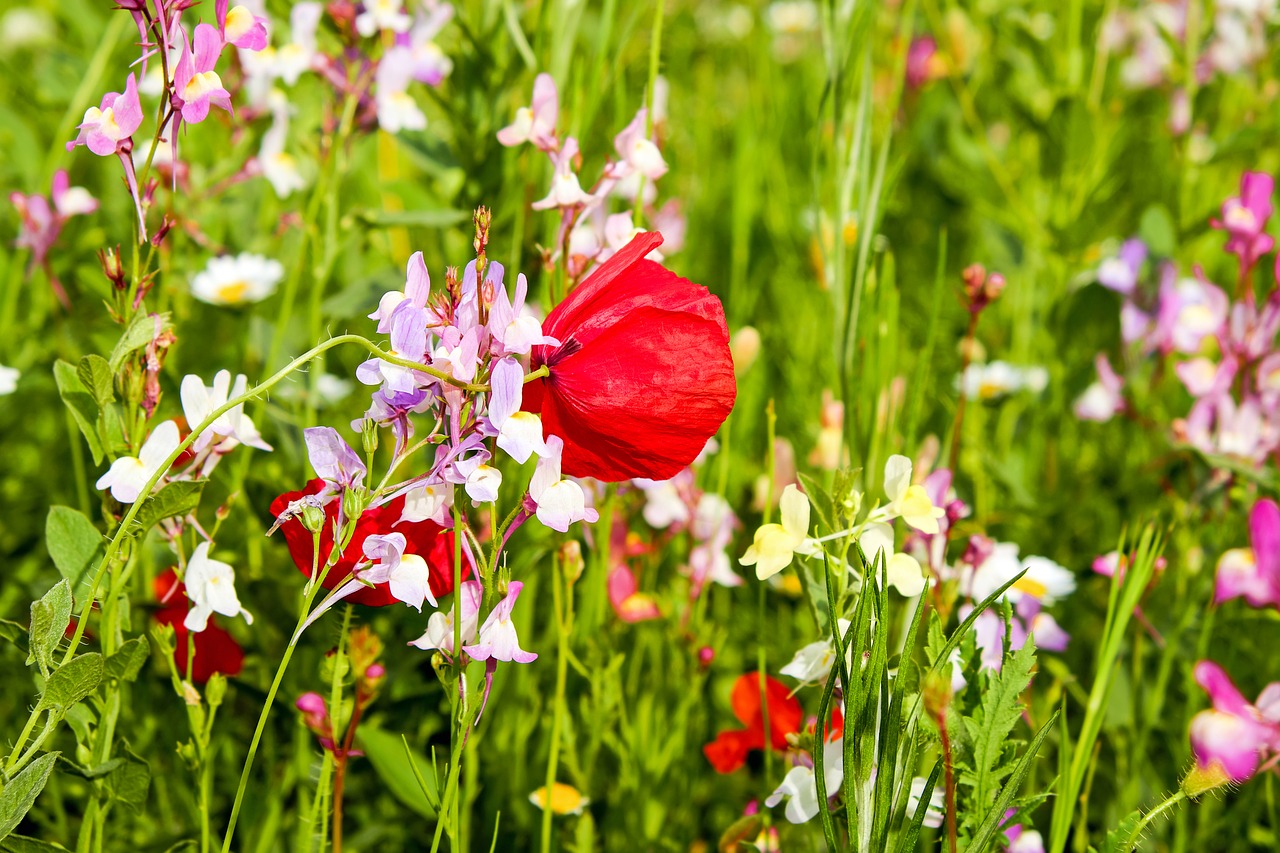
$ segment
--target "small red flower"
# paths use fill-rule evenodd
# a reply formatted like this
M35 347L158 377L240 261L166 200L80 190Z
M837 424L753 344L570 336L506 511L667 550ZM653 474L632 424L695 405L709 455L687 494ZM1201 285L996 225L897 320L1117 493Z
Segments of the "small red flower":
M358 522L351 541L336 563L324 576L321 583L325 589L331 589L345 581L358 563L364 561L363 542L369 535L402 532L408 541L405 553L416 554L426 561L430 570L430 587L437 598L453 591L454 534L431 521L398 523L404 507L404 498L400 497L383 505L366 510ZM313 536L295 516L279 526L296 566L306 577L311 575L313 556ZM347 597L346 601L372 606L384 606L397 603L386 583L370 588L362 588ZM275 518L285 511L291 501L320 492L324 487L324 480L317 478L308 482L303 490L283 493L272 502L270 511ZM320 563L322 567L333 550L333 526L338 510L338 500L332 500L325 506L326 520L321 536ZM469 574L469 568L464 562L462 574L464 580Z
M532 368L548 365L551 375L524 385L524 409L541 414L545 433L564 439L563 473L613 482L636 477L666 480L691 463L728 416L737 394L723 306L706 288L678 276L644 256L663 242L660 233L641 233L601 265L546 318L543 333L562 342L559 346L540 345L532 348Z
M761 707L761 692L758 673L752 672L740 676L734 684L731 694L731 703L735 717L748 728L720 732L714 742L703 747L704 754L718 773L730 773L742 767L750 751L766 748L764 717ZM788 747L786 736L800 731L804 716L801 706L786 685L765 675L765 692L767 699L770 735L769 744L773 749L784 750Z
M216 624L216 616L211 616L206 630L193 634L194 652L191 677L196 683L206 683L215 672L234 677L242 671L244 651L227 631ZM187 676L188 642L188 631L184 624L189 607L183 583L179 581L175 570L171 568L153 580L153 591L162 607L154 615L156 623L173 626L175 632L176 646L174 656L177 669L182 676Z

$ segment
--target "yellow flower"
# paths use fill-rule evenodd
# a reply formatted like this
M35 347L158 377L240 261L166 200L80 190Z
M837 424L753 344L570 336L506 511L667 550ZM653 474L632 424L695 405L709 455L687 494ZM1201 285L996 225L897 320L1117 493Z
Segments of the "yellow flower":
M765 524L757 530L752 544L740 559L741 564L747 566L755 565L757 577L763 581L780 572L788 566L796 553L807 554L814 553L815 544L807 537L810 514L810 505L807 497L794 485L787 485L780 499L781 523Z
M911 484L912 464L906 456L896 455L890 457L885 466L885 491L890 503L888 509L891 516L901 517L909 525L924 533L932 535L940 532L938 521L945 514L943 509L934 506L923 485Z

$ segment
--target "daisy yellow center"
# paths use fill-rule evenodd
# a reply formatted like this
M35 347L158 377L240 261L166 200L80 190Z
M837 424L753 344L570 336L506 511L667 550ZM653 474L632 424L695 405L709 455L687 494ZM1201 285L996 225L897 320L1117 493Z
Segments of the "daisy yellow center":
M1000 383L991 381L984 381L979 384L978 395L981 399L990 399L1004 392L1006 389L1004 385Z
M245 297L249 289L249 283L244 280L238 280L218 286L217 295L220 300L229 303L236 303L242 301Z
M549 807L553 813L562 815L571 813L580 809L583 804L583 797L577 789L565 783L556 782L552 785L548 804L547 788L538 789L535 796L540 807Z
M1040 582L1025 576L1014 583L1013 588L1018 590L1037 599L1042 599L1048 590L1046 586Z

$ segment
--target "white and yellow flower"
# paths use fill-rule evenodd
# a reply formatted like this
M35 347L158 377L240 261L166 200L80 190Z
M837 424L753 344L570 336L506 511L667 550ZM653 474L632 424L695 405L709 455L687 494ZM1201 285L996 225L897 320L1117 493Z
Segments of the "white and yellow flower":
M817 543L808 537L810 514L809 499L794 485L787 485L780 499L781 523L767 523L757 530L752 544L740 559L742 565L755 566L757 577L761 580L765 580L779 573L791 563L795 554L810 555L817 552Z

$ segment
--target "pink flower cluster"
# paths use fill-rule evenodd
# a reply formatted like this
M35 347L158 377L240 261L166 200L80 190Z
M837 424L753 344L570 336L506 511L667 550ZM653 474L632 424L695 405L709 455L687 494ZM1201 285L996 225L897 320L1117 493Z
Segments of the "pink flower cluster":
M85 188L71 186L66 170L60 170L54 175L51 196L35 194L28 195L18 192L11 193L10 200L19 215L21 222L16 246L30 248L32 255L30 268L44 267L53 290L63 305L69 308L69 301L63 288L48 265L48 255L67 221L74 216L91 214L97 210L99 203Z
M1265 173L1249 172L1243 176L1240 195L1227 200L1212 227L1228 232L1225 250L1239 258L1239 274L1235 298L1208 280L1198 266L1191 277L1180 277L1176 266L1168 260L1157 265L1158 289L1153 293L1142 287L1147 248L1137 239L1126 241L1117 257L1105 261L1096 273L1099 283L1125 297L1120 313L1123 342L1139 355L1155 354L1172 360L1172 369L1194 401L1186 417L1172 423L1173 437L1209 457L1227 457L1258 465L1280 450L1280 352L1275 339L1280 327L1280 291L1272 285L1260 302L1251 281L1258 262L1274 248L1274 239L1265 232L1272 210L1273 178ZM1130 408L1123 394L1124 383L1104 354L1097 357L1098 380L1076 401L1075 412L1082 419L1104 421Z
M1256 773L1263 761L1280 756L1280 682L1273 682L1265 688L1253 704L1247 701L1220 666L1206 659L1195 666L1195 680L1208 693L1213 707L1196 715L1190 724L1190 738L1198 769L1222 778L1215 779L1219 784L1227 782L1238 783L1246 781Z
M657 195L656 182L669 170L658 144L658 132L665 115L665 82L660 79L654 90L653 117L643 106L614 140L616 159L610 158L589 191L583 188L578 172L582 165L578 139L571 136L562 139L558 134L559 102L555 82L548 73L536 76L531 103L518 109L512 123L498 131L497 140L507 148L529 143L547 155L553 167L552 184L546 196L532 205L534 210L560 210L561 222L556 248L547 255L548 264L564 259L571 278L576 281L595 264L604 262L640 232L630 211L609 214L609 198L639 203L653 229L664 236L663 250L667 255L679 250L684 241L685 223L677 200L670 200L659 210L652 207ZM655 249L652 260L661 260Z

